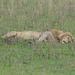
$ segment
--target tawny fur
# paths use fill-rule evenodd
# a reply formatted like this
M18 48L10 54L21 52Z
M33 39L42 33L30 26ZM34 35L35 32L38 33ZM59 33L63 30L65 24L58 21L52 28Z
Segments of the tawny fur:
M72 40L72 42L74 42L74 38L72 37L71 33L67 32L64 33L63 31L51 30L52 31L42 32L28 31L17 32L15 31L9 32L2 37L5 38L11 38L9 37L18 38L27 39L39 41L44 41L57 42L61 42L62 41L64 37L69 41L71 40L68 40L67 36L71 38ZM66 41L65 40L65 42L66 42Z
M61 41L63 38L68 36L69 37L72 39L72 42L75 42L74 39L74 38L70 32L66 32L54 30L51 30L52 33L55 40L55 41L60 42L61 42Z
M10 37L17 38L28 39L33 40L37 40L40 36L42 33L43 32L39 32L29 31L25 31L19 32L14 31L6 33L4 36L1 37L6 38L12 38Z
M74 38L70 32L66 32L64 33L60 35L59 34L59 39L62 40L62 38L66 37L64 36L69 36L72 40L73 43L74 41L75 43Z
M60 39L58 38L59 36L60 35L64 33L63 31L51 30L51 31L56 42L60 42Z

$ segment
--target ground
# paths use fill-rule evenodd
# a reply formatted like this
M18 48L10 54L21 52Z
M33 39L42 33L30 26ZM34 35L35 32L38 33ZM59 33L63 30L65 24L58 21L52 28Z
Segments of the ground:
M45 1L45 0L38 1L40 0L17 0L19 1L11 0L5 0L0 2L0 75L75 75L75 43L69 44L51 43L47 42L45 44L44 42L38 43L28 40L21 40L13 39L5 40L1 38L1 36L9 31L21 31L25 30L30 31L28 30L41 31L45 31L53 29L61 30L65 32L66 31L67 33L67 31L71 32L74 37L75 37L75 8L74 10L75 1L73 0L69 1L71 0L61 1L63 0L58 1L50 0Z

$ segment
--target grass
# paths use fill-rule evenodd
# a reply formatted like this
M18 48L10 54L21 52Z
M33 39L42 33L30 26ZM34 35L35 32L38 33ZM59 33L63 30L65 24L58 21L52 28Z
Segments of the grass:
M33 75L37 74L35 75L39 74L42 75L40 74L51 75L49 74L54 75L60 75L60 74L62 75L71 74L71 75L75 73L74 71L75 59L74 54L75 56L74 50L74 46L75 44L57 44L53 43L55 44L45 43L37 43L31 42L33 43L28 43L29 41L26 42L22 41L17 44L13 45L2 45L0 48L1 48L0 51L0 63L1 61L0 66L1 71L0 69L0 71L1 75L5 75L7 73L8 75L12 74L10 75L23 74Z
M49 30L54 29L60 30L67 31L71 32L74 37L75 37L75 17L74 19L75 13L74 14L75 10L74 8L75 2L74 0L69 0L64 1L60 0L61 1L47 0L48 1L42 0L38 1L38 0L3 0L5 1L0 1L0 75L75 75L75 43L71 44L52 43L46 42L37 43L30 40L24 40L10 39L5 41L5 40L1 38L2 35L9 31L19 31L28 30L41 31L45 31Z

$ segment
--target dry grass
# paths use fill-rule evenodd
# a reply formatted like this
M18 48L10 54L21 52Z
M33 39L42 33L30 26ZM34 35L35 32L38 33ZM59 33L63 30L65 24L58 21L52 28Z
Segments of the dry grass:
M75 18L74 20L75 12L74 14L75 10L75 1L73 0L60 0L56 1L50 0L44 1L46 0L39 0L41 1L37 0L9 0L11 1L7 0L8 1L4 0L4 1L2 0L0 3L0 14L1 20L0 18L1 23L0 28L4 29L2 31L5 29L7 31L14 30L31 30L44 31L52 29L60 29L65 31L70 30L72 33L74 30L74 22ZM73 28L68 28L72 26L73 26ZM4 27L7 25L7 27L5 28ZM10 28L11 27L13 28Z
M43 75L41 74L46 75L75 75L74 69L75 65L75 47L75 43L73 44L65 44L47 43L36 43L32 41L22 40L13 40L13 39L5 42L1 37L2 35L9 31L19 31L26 30L43 31L48 31L46 30L56 29L66 31L70 31L75 38L75 0L1 0L0 3L0 75L11 75L9 74L18 75ZM8 41L8 45L6 42Z

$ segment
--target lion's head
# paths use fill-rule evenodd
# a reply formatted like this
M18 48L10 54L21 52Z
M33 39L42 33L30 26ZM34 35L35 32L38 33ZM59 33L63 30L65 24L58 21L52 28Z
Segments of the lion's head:
M52 33L56 42L67 43L71 43L75 42L73 37L70 32L65 32L65 33L62 31L55 30L51 30Z
M71 33L67 32L60 34L58 37L61 43L73 43L74 42L74 38L72 37Z

